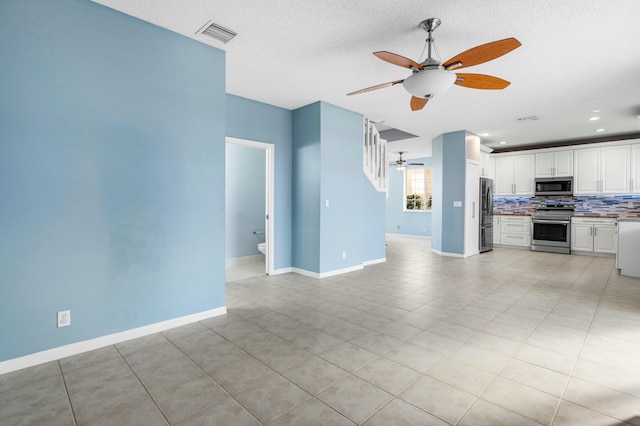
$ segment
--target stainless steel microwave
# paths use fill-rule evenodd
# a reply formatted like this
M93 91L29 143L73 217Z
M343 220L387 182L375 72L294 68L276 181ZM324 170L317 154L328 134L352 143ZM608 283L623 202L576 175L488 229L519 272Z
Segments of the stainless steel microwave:
M569 196L573 195L573 177L557 177L553 178L535 178L535 187L534 194L537 196L553 196L558 195Z

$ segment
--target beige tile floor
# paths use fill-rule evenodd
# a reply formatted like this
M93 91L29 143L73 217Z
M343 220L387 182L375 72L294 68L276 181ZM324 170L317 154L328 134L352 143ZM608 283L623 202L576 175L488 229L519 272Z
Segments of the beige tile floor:
M388 241L387 262L344 275L318 280L293 274L256 277L227 284L228 314L121 344L0 376L0 424L87 425L317 425L640 425L640 280L618 276L613 259L538 253L503 248L467 259L442 258L431 253L425 241Z

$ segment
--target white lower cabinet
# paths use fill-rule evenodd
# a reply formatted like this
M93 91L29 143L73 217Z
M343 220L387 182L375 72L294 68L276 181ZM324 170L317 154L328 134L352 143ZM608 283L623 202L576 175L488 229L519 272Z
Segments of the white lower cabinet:
M497 215L493 215L493 243L496 244L501 244L501 230L500 226L501 220L501 216Z
M617 245L616 220L612 219L588 218L573 218L571 228L571 251L615 254Z
M531 245L531 220L530 216L519 216L501 215L499 220L500 222L500 244L504 245L508 245L528 247Z

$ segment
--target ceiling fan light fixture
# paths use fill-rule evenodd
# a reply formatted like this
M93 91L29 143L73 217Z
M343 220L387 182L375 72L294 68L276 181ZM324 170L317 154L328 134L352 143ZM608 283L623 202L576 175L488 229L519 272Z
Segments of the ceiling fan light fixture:
M424 70L413 74L404 80L403 85L406 90L411 94L416 97L429 99L444 93L452 87L457 77L453 72L441 69L426 69Z
M402 171L406 170L406 165L397 165L395 170Z

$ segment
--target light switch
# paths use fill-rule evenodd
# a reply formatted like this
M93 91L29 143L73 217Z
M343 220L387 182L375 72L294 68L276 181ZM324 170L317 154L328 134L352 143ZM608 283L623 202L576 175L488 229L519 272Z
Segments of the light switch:
M462 207L462 201L453 201L453 207Z
M329 207L330 203L329 204L329 199L326 199L325 202L325 207Z

